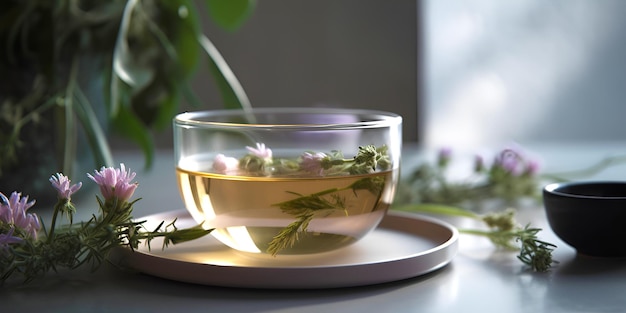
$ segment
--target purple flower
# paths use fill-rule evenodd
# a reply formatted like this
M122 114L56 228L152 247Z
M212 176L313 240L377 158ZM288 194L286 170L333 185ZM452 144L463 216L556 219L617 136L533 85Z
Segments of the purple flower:
M323 171L322 160L328 156L322 152L312 153L308 152L304 152L301 157L300 166L302 170L315 174L319 176L323 176Z
M474 161L474 170L477 174L478 173L482 172L485 168L485 162L482 156L478 155L476 155Z
M496 158L494 162L494 167L498 167L502 168L506 172L512 174L513 176L526 175L533 176L539 172L540 165L538 161L531 159L526 156L518 149L510 149L504 149Z
M13 192L8 199L4 194L0 193L0 222L22 229L26 234L33 238L37 239L37 233L41 227L38 216L34 213L27 213L27 210L35 204L35 200L28 202L28 196L21 197L21 193Z
M238 159L232 157L228 157L223 154L219 154L215 156L213 163L213 169L217 172L223 174L238 169L239 160L236 160Z
M515 151L511 149L505 149L499 155L498 154L493 165L501 168L505 171L514 175L518 175L522 173L521 167L523 164L521 156Z
M95 171L93 177L91 174L87 174L89 178L99 185L101 193L106 200L111 200L115 198L122 201L128 201L132 196L138 184L135 182L131 182L137 174L129 170L127 171L123 163L121 163L119 168L107 167L109 168L102 167L100 171Z
M265 160L267 161L271 161L272 157L272 151L271 149L266 147L264 143L256 143L257 148L253 148L248 146L246 148L249 152L255 156Z
M534 160L529 160L526 165L525 172L527 174L532 176L538 173L540 169L540 164L538 161Z
M59 199L67 199L67 200L71 199L71 195L78 191L82 186L82 182L76 183L78 184L71 185L71 181L67 177L60 173L57 173L56 176L54 174L49 180L57 191Z
M5 234L0 234L0 251L6 250L10 244L17 243L19 243L23 241L23 239L18 237L14 236L13 235L15 229L14 228L10 228L8 232Z
M452 154L452 149L447 147L448 148L443 148L439 150L437 159L437 163L439 167L445 167L449 164Z

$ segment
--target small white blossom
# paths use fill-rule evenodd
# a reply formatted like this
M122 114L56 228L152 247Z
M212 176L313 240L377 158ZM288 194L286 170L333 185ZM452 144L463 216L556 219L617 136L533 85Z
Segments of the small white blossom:
M312 153L308 152L304 152L301 157L301 160L299 165L302 170L312 173L319 176L323 176L322 160L328 156L321 152Z
M272 150L270 148L266 147L264 143L256 143L257 148L253 148L248 146L246 148L249 152L255 156L265 160L271 160L273 156L272 154Z
M219 154L215 156L213 163L213 169L218 173L224 174L230 171L233 171L238 169L239 162L240 161L233 157L228 157L223 154Z

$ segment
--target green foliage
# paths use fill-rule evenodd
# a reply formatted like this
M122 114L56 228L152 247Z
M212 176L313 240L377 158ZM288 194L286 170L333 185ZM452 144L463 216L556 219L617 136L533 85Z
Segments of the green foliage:
M112 165L104 130L110 129L139 144L146 157L146 165L150 166L154 147L151 130L159 130L169 125L184 97L194 98L188 84L198 67L202 54L208 57L226 108L249 108L249 101L237 79L214 46L207 52L208 38L202 32L195 0L109 0L91 1L39 0L26 1L8 0L0 2L0 82L0 178L3 170L16 166L23 155L31 153L28 132L40 132L45 121L63 116L65 126L57 136L66 136L62 141L63 168L56 169L71 175L71 164L75 157L77 132L83 131L94 155L96 166ZM256 1L205 1L204 8L218 24L230 31L239 27L252 12ZM101 83L100 96L85 91L94 83ZM68 112L60 115L51 114L55 109Z
M19 276L26 282L43 277L48 273L57 271L62 268L75 269L84 266L90 266L91 270L97 270L107 258L111 250L116 247L126 247L133 250L143 243L150 247L151 241L159 237L163 238L163 249L171 244L176 244L197 239L210 233L212 229L205 229L198 225L190 228L180 229L175 226L175 220L166 225L164 221L154 229L147 229L144 225L146 221L134 221L132 215L133 206L136 201L120 201L116 198L107 200L97 199L100 210L88 220L77 223L72 222L73 210L65 210L69 206L74 207L68 199L60 199L56 205L50 228L43 234L43 238L32 238L23 233L19 233L20 229L16 227L16 235L24 239L21 243L9 245L7 249L0 249L0 283ZM71 223L56 228L57 219L60 213L66 213ZM5 234L12 226L0 221L0 234Z
M487 237L496 247L519 251L518 259L536 271L545 272L556 262L552 258L552 251L557 246L540 240L537 235L542 229L520 226L515 219L515 210L493 211L486 214L479 214L478 210L483 212L485 201L496 201L500 205L515 205L526 199L538 199L537 193L540 189L536 163L532 160L525 158L520 151L505 149L498 154L489 166L485 165L482 158L476 158L472 178L462 181L449 179L447 173L451 160L450 151L442 150L435 163L422 163L405 182L400 185L403 189L398 193L393 209L403 211L470 218L484 223L484 229L459 229L461 233Z
M256 3L254 0L230 0L226 1L222 0L205 0L211 17L217 24L226 29L232 31L237 29L248 17L252 12Z
M366 190L377 196L381 195L385 182L383 177L365 177L343 188L333 188L310 194L304 195L287 191L297 197L293 199L275 204L283 213L293 216L297 219L278 233L269 244L267 252L276 256L282 249L293 247L298 241L301 235L306 233L309 222L316 216L323 216L338 210L347 212L345 197L341 196L341 192L348 190L353 190L352 196L357 197L356 190ZM378 170L385 170L391 167L386 146L376 147L372 145L359 147L359 151L353 159L343 159L343 155L339 151L335 151L333 157L328 157L323 160L325 170L331 173L343 172L344 174L353 175L372 173Z

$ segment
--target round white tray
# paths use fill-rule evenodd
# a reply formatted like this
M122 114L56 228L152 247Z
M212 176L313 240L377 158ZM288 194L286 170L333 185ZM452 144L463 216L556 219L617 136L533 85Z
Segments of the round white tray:
M430 218L409 213L389 212L378 227L359 241L345 248L325 253L295 256L254 256L247 253L242 253L225 246L211 236L207 236L194 241L178 244L162 249L162 241L154 239L150 249L142 245L134 252L125 248L116 248L110 255L111 261L147 274L177 281L218 286L257 288L285 288L294 289L348 287L375 284L411 278L434 271L448 264L456 254L458 242L458 231L449 224ZM176 218L176 225L180 228L194 226L195 222L186 211L172 211L140 218L136 220L147 220L146 227L155 227L162 221L168 223Z

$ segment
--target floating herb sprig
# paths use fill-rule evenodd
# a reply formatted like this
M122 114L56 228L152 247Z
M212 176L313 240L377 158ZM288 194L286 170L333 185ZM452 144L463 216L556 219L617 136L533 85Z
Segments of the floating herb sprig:
M298 198L275 204L283 212L295 216L296 220L291 223L277 234L268 245L267 252L273 255L277 254L283 249L292 247L297 242L301 235L306 233L309 223L314 217L326 214L330 214L337 210L343 210L347 216L348 212L346 205L346 198L338 195L341 191L352 190L355 198L357 195L356 190L366 190L379 197L382 191L385 182L383 177L366 177L355 182L344 188L334 188L308 195L289 192L298 196Z
M379 197L384 184L384 179L380 177L365 177L343 188L334 188L307 195L286 191L298 196L298 198L275 204L285 213L295 216L296 220L291 223L274 237L268 246L267 252L275 255L285 248L292 247L298 240L302 234L306 233L309 223L316 215L329 214L337 210L343 210L347 216L346 199L338 195L339 192L352 189L356 198L358 190L367 190ZM372 173L378 170L387 170L392 166L389 159L387 146L376 147L372 145L361 146L356 156L352 159L345 159L340 151L334 151L330 156L317 153L308 153L302 158L305 169L310 172L347 173L353 175Z

